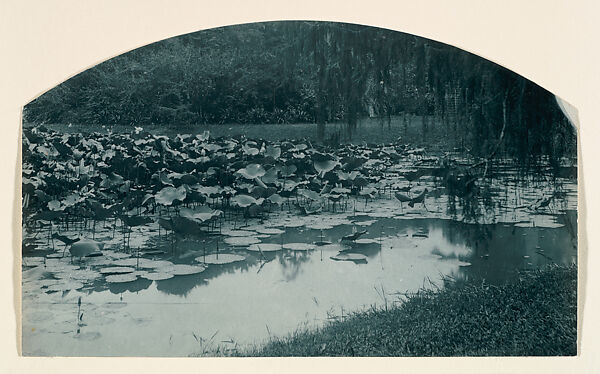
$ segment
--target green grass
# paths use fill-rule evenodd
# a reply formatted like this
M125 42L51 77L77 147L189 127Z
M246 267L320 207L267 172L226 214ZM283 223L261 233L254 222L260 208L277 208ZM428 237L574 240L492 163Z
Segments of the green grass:
M250 356L538 356L577 355L577 265L563 266L556 265L545 269L520 273L519 279L500 286L469 282L449 282L444 288L435 291L423 290L410 297L402 305L386 310L372 310L354 314L343 321L332 322L320 329L300 331L283 338L272 338L266 345L249 349L243 354Z

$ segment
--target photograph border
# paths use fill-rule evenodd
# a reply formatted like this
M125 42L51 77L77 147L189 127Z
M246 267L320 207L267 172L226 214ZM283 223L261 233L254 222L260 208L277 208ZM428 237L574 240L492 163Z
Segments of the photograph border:
M592 337L598 326L597 300L592 299L599 276L585 269L595 269L597 261L588 251L588 245L595 234L584 229L596 227L593 209L588 207L597 200L585 194L597 180L591 160L597 153L591 149L599 130L591 125L598 114L598 94L591 91L599 85L598 62L598 33L592 27L594 14L598 14L599 6L586 1L522 2L515 1L481 4L477 1L431 2L420 4L399 1L333 2L304 1L293 5L274 1L247 2L225 1L219 3L183 1L166 4L157 1L103 2L92 6L75 1L51 0L34 4L6 2L0 6L2 43L8 47L8 60L0 63L3 90L0 94L0 110L5 128L2 145L7 158L3 164L8 186L2 197L5 248L11 248L11 256L4 260L1 287L5 301L1 309L4 323L2 330L2 363L12 372L35 372L41 369L52 372L73 373L84 367L90 372L143 371L148 373L181 370L265 372L304 372L308 370L358 372L375 369L414 372L581 372L591 371L595 361L593 354L598 348ZM213 27L250 22L299 19L337 21L382 27L426 37L464 49L513 70L561 97L578 109L581 125L578 132L579 252L578 357L546 358L390 358L382 359L372 358L200 359L176 359L28 358L20 357L20 267L19 263L21 220L20 208L21 112L24 105L57 84L98 63L138 47L170 37Z

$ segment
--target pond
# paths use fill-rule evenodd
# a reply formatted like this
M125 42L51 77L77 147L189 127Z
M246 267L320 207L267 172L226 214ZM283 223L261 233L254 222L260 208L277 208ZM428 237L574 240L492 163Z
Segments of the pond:
M576 213L572 196L564 210L554 214L533 214L530 222L514 212L509 215L518 221L477 224L454 221L441 209L429 212L420 207L398 209L398 201L383 197L368 204L356 199L353 209L302 216L286 209L270 212L268 220L253 219L227 224L220 231L201 236L167 235L155 223L133 228L129 251L122 251L123 236L108 222L97 223L94 238L107 244L101 256L76 259L59 257L64 245L49 239L42 232L28 236L38 245L23 258L23 354L28 355L89 356L169 356L212 355L264 342L271 336L284 336L297 330L321 326L332 320L345 318L351 312L400 303L404 294L442 285L442 278L475 278L490 283L501 283L515 276L517 270L536 268L551 263L567 264L577 261L577 243L572 231ZM99 272L111 266L132 267L135 271L134 281L113 282ZM200 272L194 274L172 272L172 266L186 263ZM89 228L69 227L71 237L82 229L89 235ZM341 240L345 236L364 231L356 240ZM160 274L178 274L162 280Z
M577 195L576 160L563 159L553 165L541 157L535 171L523 169L518 161L497 157L493 163L479 161L457 150L438 153L398 141L384 144L340 144L333 147L303 139L285 140L250 139L243 136L214 138L207 132L170 137L142 132L76 134L58 133L40 126L24 131L23 181L22 328L23 355L57 356L178 356L227 354L261 344L273 336L283 336L302 329L318 327L360 311L397 305L409 294L424 288L443 287L445 279L463 279L499 284L514 278L520 270L577 262Z

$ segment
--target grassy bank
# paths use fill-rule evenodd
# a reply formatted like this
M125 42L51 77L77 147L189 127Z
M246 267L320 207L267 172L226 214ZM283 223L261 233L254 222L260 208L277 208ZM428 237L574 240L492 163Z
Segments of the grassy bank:
M576 355L577 341L577 266L553 266L545 269L521 273L518 280L497 287L480 283L452 282L439 291L422 291L413 296L400 306L387 310L375 310L357 313L343 321L331 323L317 330L297 332L285 338L274 338L265 345L246 352L248 356L507 356L516 355L533 356Z

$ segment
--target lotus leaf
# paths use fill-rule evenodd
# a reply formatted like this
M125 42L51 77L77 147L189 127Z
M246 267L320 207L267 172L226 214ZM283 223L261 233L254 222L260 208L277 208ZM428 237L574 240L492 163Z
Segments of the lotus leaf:
M334 160L322 160L318 161L313 161L313 165L316 171L321 175L323 175L328 172L332 170L338 165L339 165L339 162Z
M57 200L51 200L53 201L49 201L47 205L50 210L53 211L60 211L64 210L64 207L61 207L61 203Z
M271 167L261 178L262 182L266 184L273 184L277 181L277 177L279 172L279 168L277 167Z
M84 239L76 242L72 244L69 248L71 255L77 257L83 257L91 254L95 252L99 252L104 246L104 244L93 240L88 240Z
M84 200L84 198L77 193L71 193L73 194L69 194L62 202L63 205L67 207L76 205L78 203Z
M205 141L209 140L210 135L210 131L206 130L201 134L197 134L196 137L197 139L201 141Z
M248 195L242 194L238 195L237 195L231 199L231 203L235 206L242 207L240 208L245 208L250 206L253 204L260 205L257 200L252 197Z
M158 192L155 196L155 201L160 204L167 206L172 205L175 200L182 201L186 198L186 191L185 187L181 186L176 188L170 186L164 188Z
M275 146L269 145L266 148L265 152L265 156L271 157L272 158L276 160L279 159L279 158L281 154L281 148Z
M367 196L368 195L372 197L373 197L376 195L377 191L378 190L372 187L366 187L361 190L359 194L363 196Z
M201 226L199 222L193 219L188 218L179 216L180 217L176 216L171 218L173 231L185 235L190 234L192 235L197 234L202 231Z
M280 172L281 170L281 175L286 178L289 177L291 177L297 171L297 167L293 164L289 164L291 165L285 165L281 167Z
M338 187L332 188L331 193L336 194L349 194L350 192L350 190L346 188L339 186Z
M266 171L265 170L261 165L257 164L249 164L244 168L237 171L236 173L242 175L244 178L249 179L254 179L261 176L265 175Z
M306 197L306 198L314 201L318 201L321 200L321 196L318 193L311 190L305 189L299 189L298 192L299 195Z
M272 203L277 205L281 205L286 201L278 194L274 194L270 196L266 199L268 200Z
M251 156L254 156L259 154L259 149L246 145L245 144L242 148L244 154Z

